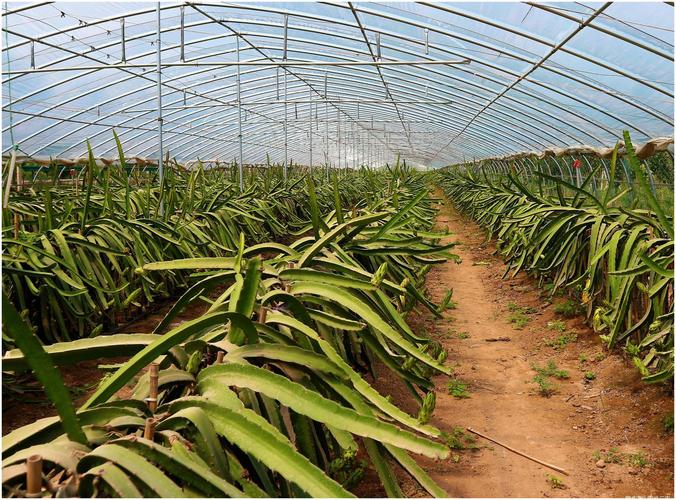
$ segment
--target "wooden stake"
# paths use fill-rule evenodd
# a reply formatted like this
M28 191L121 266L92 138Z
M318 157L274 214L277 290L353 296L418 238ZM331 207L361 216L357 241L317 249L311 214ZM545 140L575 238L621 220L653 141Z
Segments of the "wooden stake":
M26 461L26 468L27 472L26 476L27 492L28 496L36 496L40 494L42 487L42 456L35 454L37 455L31 455Z
M147 418L145 422L144 434L143 435L144 438L152 441L154 437L156 422L154 418Z
M258 322L264 324L266 321L267 314L267 310L265 307L261 306L258 313Z
M472 433L496 444L512 452L537 463L544 466L561 473L568 476L568 472L561 468L545 462L526 454L492 438L485 435L470 428L467 428L467 431Z
M151 363L149 369L149 397L147 398L149 409L154 413L157 407L158 387L158 381L159 365L156 363Z

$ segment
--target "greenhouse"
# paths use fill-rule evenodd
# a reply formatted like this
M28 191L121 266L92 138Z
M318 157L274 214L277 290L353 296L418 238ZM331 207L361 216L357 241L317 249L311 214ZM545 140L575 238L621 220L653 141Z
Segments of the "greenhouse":
M239 2L38 2L2 4L2 492L4 497L334 497L633 497L674 495L674 8L672 2Z

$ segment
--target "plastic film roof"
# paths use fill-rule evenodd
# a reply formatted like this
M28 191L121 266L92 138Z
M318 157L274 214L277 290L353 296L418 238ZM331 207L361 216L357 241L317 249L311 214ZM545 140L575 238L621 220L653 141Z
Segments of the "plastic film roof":
M230 161L239 157L239 126L244 163L282 162L286 158L303 164L328 162L351 166L362 162L391 161L399 154L414 164L437 166L531 150L582 145L612 146L627 129L636 142L673 134L674 58L673 7L665 3L369 3L252 3L161 3L160 23L163 152L183 162L196 159ZM157 15L155 3L8 3L3 6L3 154L16 145L25 155L73 158L85 154L88 138L96 156L117 157L112 130L116 131L128 156L158 157ZM237 47L241 64L238 104Z

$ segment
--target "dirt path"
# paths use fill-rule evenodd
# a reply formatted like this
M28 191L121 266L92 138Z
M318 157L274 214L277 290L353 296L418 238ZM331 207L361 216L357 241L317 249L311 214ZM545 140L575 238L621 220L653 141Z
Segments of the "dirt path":
M453 250L463 259L461 264L449 262L433 267L426 281L429 295L438 303L450 287L457 307L446 312L441 320L426 314L413 314L407 319L417 330L424 329L448 349L448 362L455 365L456 382L467 384L467 398L457 398L448 393L449 377L436 377L437 404L432 423L450 434L455 427L473 428L540 459L565 469L569 476L557 473L479 438L476 450L457 450L451 460L438 462L421 459L421 464L452 497L500 497L673 495L673 434L666 432L661 420L673 412L673 400L663 388L642 385L635 368L618 355L605 353L596 334L584 325L580 317L567 318L554 312L557 303L566 302L562 296L553 305L528 276L502 280L505 266L493 253L493 245L485 242L485 232L447 206L438 213L437 226L455 233L448 241L462 242ZM550 361L568 372L569 379L544 378L556 389L550 397L541 396L532 366L545 367ZM377 385L382 392L391 394L403 407L413 408L404 391L379 377ZM404 493L426 496L409 478L404 485ZM558 487L548 474L555 476L564 483ZM510 319L526 323L520 329ZM510 341L486 341L506 336ZM455 392L461 396L462 385Z

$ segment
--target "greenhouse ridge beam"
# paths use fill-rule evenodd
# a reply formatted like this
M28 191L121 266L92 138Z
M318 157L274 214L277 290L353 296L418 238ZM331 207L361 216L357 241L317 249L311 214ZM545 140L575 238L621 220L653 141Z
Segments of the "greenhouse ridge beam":
M453 65L470 64L471 60L466 59L462 60L414 60L408 61L404 60L384 61L269 61L243 61L239 62L225 61L204 62L190 61L171 63L162 63L161 68L174 67L227 67L258 66L301 67L308 66L313 67L320 66L407 66L436 65ZM35 73L42 73L115 69L129 69L154 68L155 64L132 64L114 64L94 66L81 66L50 68L39 68L20 70L2 71L2 75L19 75Z
M277 104L314 104L320 102L325 102L337 104L391 104L396 101L389 99L338 99L340 98L317 101L313 99L281 100L266 100L245 102L241 102L242 106L270 105ZM447 105L454 104L452 100L397 100L396 103L401 104L443 104ZM179 110L205 107L210 108L214 106L210 105L187 105L176 107L163 106L165 110L170 109ZM237 106L239 101L226 101L221 104L225 106ZM147 112L154 111L154 109L134 109L126 112Z

